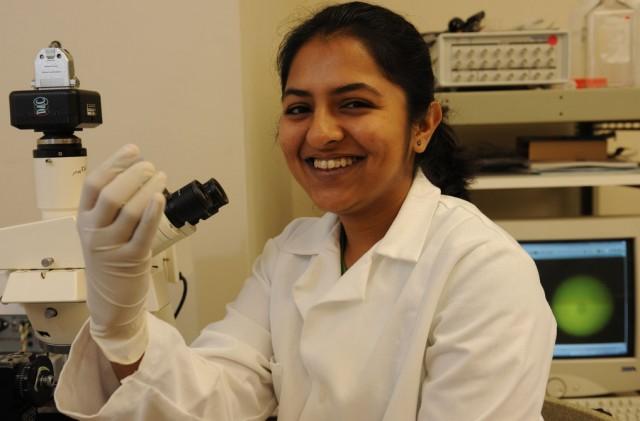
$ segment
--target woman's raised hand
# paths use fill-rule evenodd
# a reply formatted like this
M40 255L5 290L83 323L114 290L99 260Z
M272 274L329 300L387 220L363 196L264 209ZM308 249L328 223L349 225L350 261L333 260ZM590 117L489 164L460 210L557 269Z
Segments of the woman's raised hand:
M87 287L87 303L90 315L90 333L109 361L121 364L130 364L139 360L147 347L148 337L144 305L150 281L151 245L164 209L165 201L162 193L166 186L166 176L149 162L143 160L136 145L125 145L86 177L78 212L77 226L81 241L86 269Z

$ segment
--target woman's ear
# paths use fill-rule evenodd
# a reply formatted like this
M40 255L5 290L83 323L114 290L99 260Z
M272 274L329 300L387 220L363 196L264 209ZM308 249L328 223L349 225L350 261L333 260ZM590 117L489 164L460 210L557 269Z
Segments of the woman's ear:
M423 119L414 124L412 131L412 149L417 154L423 153L432 137L432 136L442 119L442 109L440 103L436 101L431 102Z

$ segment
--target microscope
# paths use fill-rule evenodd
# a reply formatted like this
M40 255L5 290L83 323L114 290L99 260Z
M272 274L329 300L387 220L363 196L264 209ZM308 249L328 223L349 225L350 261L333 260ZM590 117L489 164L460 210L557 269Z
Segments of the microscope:
M51 357L67 354L73 340L88 317L86 305L86 282L81 244L76 228L76 215L82 187L87 170L87 151L76 133L85 129L94 128L102 123L102 110L99 92L78 89L81 82L76 78L72 55L55 40L49 46L40 50L35 59L35 76L31 90L10 92L11 125L17 128L42 133L33 152L36 197L42 220L0 229L0 271L8 271L8 276L1 300L2 304L19 304L23 309L44 352L18 352L0 355L0 411L3 420L37 420L38 408L51 401L57 375ZM219 182L212 178L203 184L195 180L172 193L165 191L166 203L165 212L153 242L152 280L146 303L148 310L169 323L175 322L168 291L168 282L177 282L178 275L173 244L195 232L197 223L210 217L229 201Z

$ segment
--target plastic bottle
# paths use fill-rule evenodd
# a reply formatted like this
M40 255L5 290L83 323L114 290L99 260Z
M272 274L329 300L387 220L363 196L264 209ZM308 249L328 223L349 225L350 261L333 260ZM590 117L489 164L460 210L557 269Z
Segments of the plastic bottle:
M600 0L598 4L587 14L586 19L587 36L586 45L586 75L588 79L605 78L609 87L626 87L635 85L639 64L637 54L637 45L640 40L636 33L637 9L628 2L621 0Z

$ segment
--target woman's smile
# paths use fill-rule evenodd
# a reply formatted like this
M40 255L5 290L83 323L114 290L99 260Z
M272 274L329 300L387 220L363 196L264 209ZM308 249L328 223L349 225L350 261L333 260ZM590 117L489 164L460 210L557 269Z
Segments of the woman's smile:
M330 171L333 170L337 170L341 168L346 168L351 166L357 163L358 159L359 158L348 156L345 157L331 158L322 159L324 158L309 158L308 161L313 164L313 168Z

